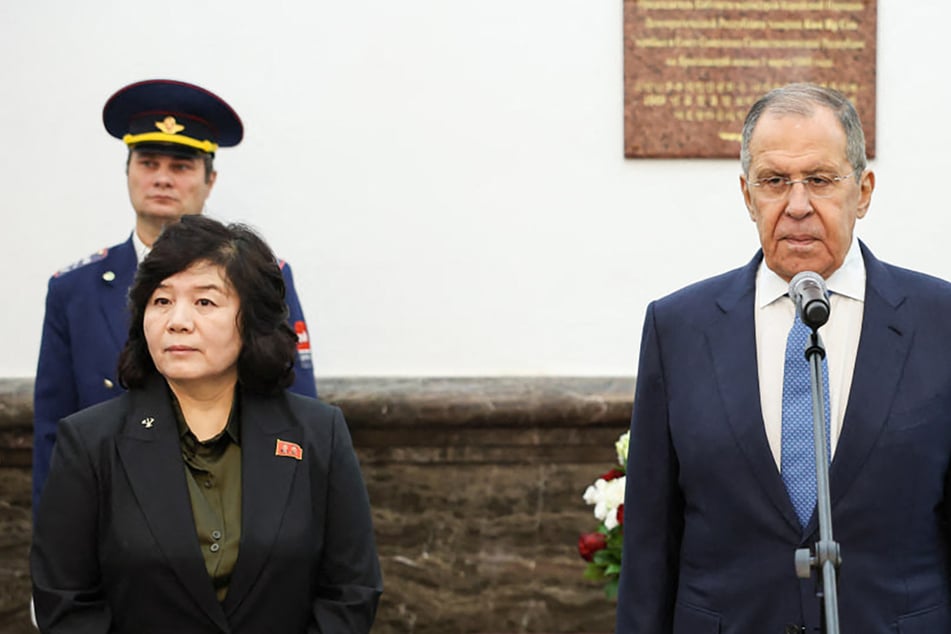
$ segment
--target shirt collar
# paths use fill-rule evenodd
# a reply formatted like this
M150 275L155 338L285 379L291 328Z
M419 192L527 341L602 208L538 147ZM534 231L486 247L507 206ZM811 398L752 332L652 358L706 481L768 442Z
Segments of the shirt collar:
M199 445L216 445L225 437L240 447L240 393L236 385L234 399L228 421L224 430L214 437L203 442L197 440L189 428L182 412L178 400L170 388L168 391L172 402L173 410L177 420L180 438L187 444L194 446Z
M144 243L139 237L136 230L133 230L132 236L132 240L137 259L137 263L140 264L150 252L151 248L144 244Z
M827 289L832 293L850 298L862 302L864 302L866 274L863 257L857 239L853 236L851 244L842 265L826 280ZM761 262L757 272L756 281L756 307L762 308L787 295L789 284L767 266L764 258Z

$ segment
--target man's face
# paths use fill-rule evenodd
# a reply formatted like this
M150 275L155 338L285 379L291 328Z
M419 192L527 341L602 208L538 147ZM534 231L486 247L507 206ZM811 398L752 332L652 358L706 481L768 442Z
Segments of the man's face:
M212 172L206 180L204 161L200 158L186 158L133 150L128 166L128 187L131 202L137 214L146 219L164 222L176 220L183 216L200 214L215 182L216 172Z
M767 266L787 281L800 271L813 271L827 278L841 266L851 243L855 221L866 214L874 187L874 174L869 170L856 179L846 155L846 134L841 124L830 109L817 105L812 115L765 112L754 128L749 145L751 160L748 177L740 176L741 187L751 219L756 223ZM764 178L779 177L798 180L813 176L839 177L850 175L832 184L819 198L811 194L804 184L796 184L783 196L776 198L754 183Z

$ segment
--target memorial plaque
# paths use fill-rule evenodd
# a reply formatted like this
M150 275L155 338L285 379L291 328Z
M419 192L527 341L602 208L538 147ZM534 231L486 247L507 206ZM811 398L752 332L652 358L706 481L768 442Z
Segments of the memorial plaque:
M738 158L744 116L754 101L768 90L792 82L807 81L837 89L853 101L863 122L869 158L875 154L876 0L624 0L625 157L667 157Z

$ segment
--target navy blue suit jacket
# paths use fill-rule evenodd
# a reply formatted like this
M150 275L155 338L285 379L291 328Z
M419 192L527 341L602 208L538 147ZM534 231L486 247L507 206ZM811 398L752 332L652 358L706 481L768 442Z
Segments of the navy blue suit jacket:
M52 277L49 282L34 395L33 505L35 509L48 472L59 420L79 410L121 394L116 376L118 358L128 336L128 293L138 265L131 237L126 242L101 251ZM302 310L294 286L290 266L284 262L282 270L287 288L287 302L290 312L289 321L301 338L295 363L295 384L289 389L302 395L317 397L308 333Z
M768 444L760 404L754 322L754 285L761 252L745 267L699 283L650 304L646 313L632 421L624 519L624 559L619 588L617 632L625 634L782 634L791 631L819 632L820 608L814 580L797 579L793 552L819 541L816 515L805 529L800 526ZM868 634L932 634L951 631L948 504L951 435L951 284L878 261L862 244L867 276L863 323L847 409L830 472L831 504L834 537L843 550L838 587L841 632Z

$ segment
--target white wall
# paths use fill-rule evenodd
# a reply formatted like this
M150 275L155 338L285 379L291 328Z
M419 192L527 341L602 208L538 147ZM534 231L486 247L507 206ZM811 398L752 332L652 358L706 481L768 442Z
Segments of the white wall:
M642 319L647 302L682 285L746 262L758 244L738 191L738 163L728 160L625 160L622 149L622 10L620 0L448 0L248 1L171 0L156 3L57 1L0 3L0 211L5 222L0 238L3 308L0 312L0 376L32 376L39 344L46 280L58 268L127 237L134 218L125 193L123 144L107 135L101 125L102 104L118 87L144 78L167 77L199 83L226 98L245 120L246 142L218 154L219 179L208 208L211 215L253 224L292 265L314 338L318 375L628 375L634 373ZM877 189L870 214L857 228L880 258L951 278L946 242L951 226L947 196L951 82L944 67L951 5L939 0L879 0Z

